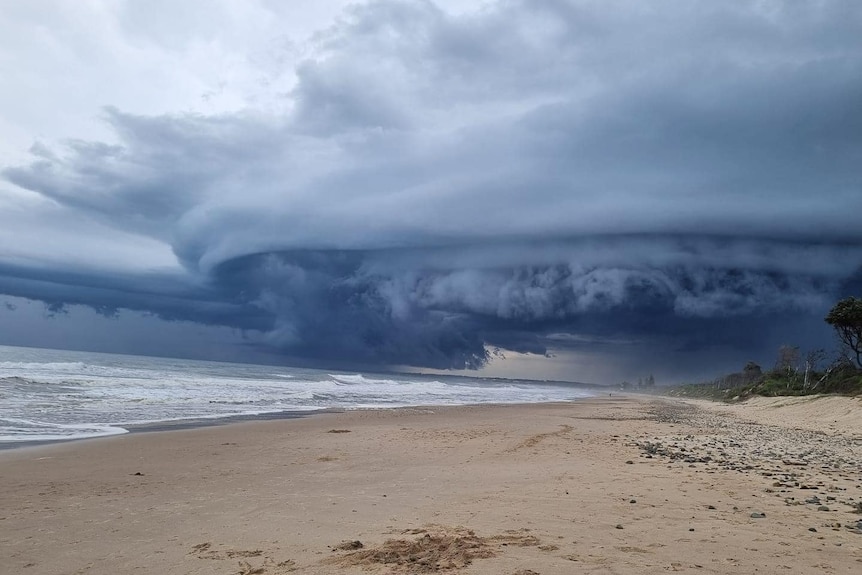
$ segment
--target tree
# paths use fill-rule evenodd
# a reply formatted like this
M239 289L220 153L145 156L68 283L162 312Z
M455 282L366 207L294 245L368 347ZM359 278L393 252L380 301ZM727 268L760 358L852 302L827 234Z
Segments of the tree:
M854 297L848 297L835 304L824 320L833 327L843 345L855 354L856 364L862 369L862 299Z
M805 371L803 383L803 389L809 389L811 374L817 371L819 365L827 356L826 351L822 349L810 350L806 355L805 366Z
M742 375L744 384L747 385L758 381L762 378L763 374L761 366L752 361L748 361L743 369Z
M799 362L800 351L798 346L782 345L779 349L775 367L775 372L784 372L789 375L798 369L797 367Z

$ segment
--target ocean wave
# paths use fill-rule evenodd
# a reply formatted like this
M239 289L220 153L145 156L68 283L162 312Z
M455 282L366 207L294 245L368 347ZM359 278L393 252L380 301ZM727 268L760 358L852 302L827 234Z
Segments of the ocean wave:
M348 385L402 385L410 383L410 382L387 379L376 379L367 377L360 374L328 374L330 378L339 384Z
M5 361L0 363L0 369L32 370L47 371L83 371L87 369L88 364L81 362L15 362Z
M18 376L9 376L5 377L0 377L0 383L12 384L19 385L24 384L43 383L36 380L29 379Z
M0 365L0 377L21 377L41 382L56 381L60 378L77 382L83 380L98 380L111 379L115 380L164 378L172 376L169 371L102 365L83 362L22 362L2 361Z
M50 386L73 387L77 387L83 384L90 383L90 381L81 379L63 379L51 380L37 379L18 376L0 376L0 385L23 386Z
M537 382L484 380L439 376L413 376L403 374L328 373L314 370L240 364L236 365L142 357L106 357L78 352L51 352L47 360L70 359L66 361L33 362L40 352L28 349L16 357L9 349L4 360L22 359L0 362L0 419L0 441L34 441L93 437L123 433L127 426L262 415L290 411L314 411L324 409L388 408L406 406L499 403L528 403L574 400L591 394L585 390Z

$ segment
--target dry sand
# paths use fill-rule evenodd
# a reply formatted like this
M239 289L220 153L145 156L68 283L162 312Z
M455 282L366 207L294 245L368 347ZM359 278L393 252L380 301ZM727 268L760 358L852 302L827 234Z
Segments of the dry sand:
M239 574L462 573L514 575L588 573L862 573L862 515L854 512L862 502L862 410L857 400L831 398L795 402L783 407L767 400L734 407L676 400L613 396L570 404L409 409L328 414L297 420L240 423L227 426L141 434L0 452L0 572L7 574Z

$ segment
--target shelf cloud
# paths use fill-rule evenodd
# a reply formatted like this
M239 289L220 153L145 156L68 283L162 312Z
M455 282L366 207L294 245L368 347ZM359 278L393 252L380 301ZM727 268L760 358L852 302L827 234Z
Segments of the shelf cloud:
M482 368L496 349L547 355L615 341L664 341L678 350L720 346L759 357L778 340L825 347L822 317L835 298L862 288L862 9L852 0L810 3L673 1L660 2L496 1L455 13L428 1L377 1L350 6L328 26L310 36L291 69L293 83L266 109L249 105L225 112L132 113L116 102L100 112L109 136L34 142L29 161L4 166L0 191L1 293L58 305L86 305L104 313L130 309L170 319L242 329L252 345L311 360L448 369Z

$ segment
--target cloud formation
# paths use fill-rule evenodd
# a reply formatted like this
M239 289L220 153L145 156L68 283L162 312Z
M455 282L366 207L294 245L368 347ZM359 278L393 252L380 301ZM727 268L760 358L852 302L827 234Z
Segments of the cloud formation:
M39 248L16 248L16 259L0 259L0 292L27 298L150 312L169 318L245 329L258 344L312 359L443 368L482 367L492 347L542 354L586 339L670 337L703 347L699 332L708 328L728 345L747 349L752 334L734 334L734 326L778 325L789 315L817 322L836 296L857 285L862 257L862 12L852 0L814 3L673 1L661 2L497 1L456 15L428 1L379 1L349 7L333 25L312 36L292 72L295 82L279 106L222 113L135 114L109 107L102 112L112 141L39 142L31 148L32 163L4 168L6 182L39 197L38 218L86 223L84 235L117 240L109 249L147 255L139 267L89 248L75 253L88 267L84 273L56 259L38 237L58 233L43 227L16 231L14 241Z

